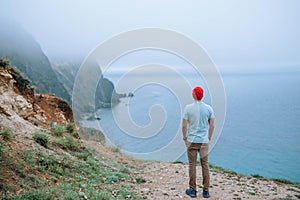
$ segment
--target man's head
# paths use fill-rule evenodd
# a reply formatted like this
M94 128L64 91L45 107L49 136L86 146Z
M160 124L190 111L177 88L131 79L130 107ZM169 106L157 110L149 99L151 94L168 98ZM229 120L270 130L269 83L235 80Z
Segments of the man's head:
M197 101L201 101L204 95L204 92L202 88L198 86L194 88L192 94L193 98Z

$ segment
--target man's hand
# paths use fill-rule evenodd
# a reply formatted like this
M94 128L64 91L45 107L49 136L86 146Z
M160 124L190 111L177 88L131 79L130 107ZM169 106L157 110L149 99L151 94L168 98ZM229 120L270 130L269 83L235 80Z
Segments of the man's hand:
M187 148L192 144L186 140L185 141L186 148Z

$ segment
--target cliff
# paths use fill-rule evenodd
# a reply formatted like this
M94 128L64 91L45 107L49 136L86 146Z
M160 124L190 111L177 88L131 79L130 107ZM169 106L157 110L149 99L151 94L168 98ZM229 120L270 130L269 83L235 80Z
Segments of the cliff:
M110 80L102 76L101 75L97 88L95 96L95 102L96 108L106 107L110 107L119 102L119 99L125 95L116 93L114 85ZM55 72L58 78L63 84L65 88L66 88L70 95L72 95L73 86L75 79L77 73L80 67L80 61L73 62L69 61L69 62L58 60L60 61L52 61L52 65Z
M133 190L135 175L130 172L137 166L128 166L121 162L128 157L117 153L113 153L110 149L103 146L105 139L102 133L96 130L88 128L77 128L73 122L73 116L71 108L65 100L51 95L40 94L36 94L29 81L21 76L21 74L9 66L7 62L0 59L0 195L1 199L20 199L24 200L41 199L101 199L105 200L112 199L141 199ZM81 139L92 140L94 141L86 141Z
M1 77L0 82L0 114L3 115L0 122L0 125L14 128L18 127L18 129L24 126L25 131L29 124L38 124L43 127L47 127L50 122L55 122L64 123L73 122L73 114L71 109L69 105L65 100L51 95L39 94L35 94L34 89L30 84L30 82L22 77L22 76L16 69L8 67L8 62L0 59L0 73Z
M16 66L23 76L29 79L36 88L37 93L51 94L55 94L55 95L65 99L70 102L70 96L62 85L57 78L53 70L48 58L43 51L40 45L30 33L23 29L21 25L9 19L0 19L0 45L0 58L4 59L8 59L11 61L11 65Z

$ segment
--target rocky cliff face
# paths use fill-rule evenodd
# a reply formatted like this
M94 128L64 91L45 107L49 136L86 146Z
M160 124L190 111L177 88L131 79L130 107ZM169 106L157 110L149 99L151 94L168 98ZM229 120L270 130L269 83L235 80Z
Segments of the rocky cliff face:
M97 130L86 128L78 128L72 123L73 119L72 111L67 102L64 100L54 96L34 93L34 89L30 87L29 82L25 79L16 71L8 66L6 62L0 59L0 199L97 199L126 199L131 196L133 200L142 198L136 195L132 186L128 187L127 183L133 185L133 174L129 175L131 170L135 169L135 163L130 168L120 162L129 160L121 154L114 154L111 149L106 148L99 143L105 141L104 135ZM95 142L81 140L78 136L78 131L82 139L91 140L95 140Z
M115 90L115 88L113 82L108 79L101 76L98 84L95 96L95 104L97 109L103 107L110 107L119 102L119 99L125 94L118 94ZM72 95L73 87L76 75L80 67L80 63L79 61L75 62L71 62L55 61L57 62L52 62L52 65L56 74L57 74L58 79L64 84L64 86L69 93L71 95ZM90 110L87 107L86 111Z
M32 124L38 124L41 126L47 127L50 122L58 122L62 124L73 121L73 115L72 111L70 107L66 101L60 98L54 96L41 94L34 94L34 89L30 87L29 82L26 82L22 77L17 71L9 67L7 62L0 60L0 127L9 127L14 130L26 130L30 132L33 128L32 129Z

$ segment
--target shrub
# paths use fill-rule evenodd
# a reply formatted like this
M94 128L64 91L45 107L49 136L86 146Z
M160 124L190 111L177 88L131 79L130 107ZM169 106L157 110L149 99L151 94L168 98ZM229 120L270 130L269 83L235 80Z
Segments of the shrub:
M80 151L80 142L72 137L70 136L65 137L67 138L58 138L54 141L54 145L55 144L64 149L74 151Z
M35 126L39 126L39 123L36 119L33 123Z
M143 178L140 177L135 179L137 183L145 183L147 181Z
M253 176L251 177L258 178L264 178L264 177L258 174L254 174L250 176Z
M130 170L126 167L122 167L124 168L121 168L120 172L122 173L129 174L130 172Z
M70 133L74 133L74 132L76 128L74 123L70 122L65 126L66 131Z
M40 153L38 153L37 156L38 156L37 159L39 165L38 170L42 172L46 171L51 172L53 176L57 175L59 176L63 174L62 164L55 156L47 155Z
M5 129L3 129L0 133L3 139L3 140L7 141L10 140L11 137L13 133L11 130L12 129L7 128Z
M66 132L66 128L63 126L52 124L51 126L50 124L51 130L51 134L58 137L64 136L62 135Z
M43 131L36 131L33 138L36 142L43 146L47 148L48 146L48 138Z
M2 159L2 154L5 153L5 148L1 141L0 142L0 164Z
M76 153L75 155L76 157L85 161L86 161L91 154L90 152L79 152L81 153Z
M9 64L9 60L5 59L0 59L0 68L6 69L7 67L8 69Z
M117 147L112 147L111 151L116 153L120 153L120 148L116 146Z
M26 150L24 153L24 157L23 157L26 162L30 164L34 163L35 161L34 156L33 158L33 154L34 154L32 150Z
M119 180L118 176L112 175L106 177L107 179L106 178L106 183L115 183L119 181Z
M293 184L293 182L285 179L275 178L271 179L271 180L282 183L287 184Z

